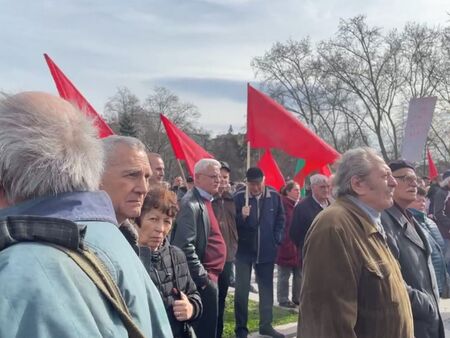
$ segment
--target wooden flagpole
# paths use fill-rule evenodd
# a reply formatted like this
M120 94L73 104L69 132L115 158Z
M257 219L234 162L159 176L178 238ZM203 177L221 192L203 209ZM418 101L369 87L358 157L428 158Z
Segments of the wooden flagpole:
M184 184L187 184L186 178L182 167L181 162L178 158L177 161L181 174L182 178L183 178Z
M247 141L247 162L246 169L247 171L250 167L250 143L251 142ZM245 206L248 206L249 204L249 191L248 184L246 184L245 201Z

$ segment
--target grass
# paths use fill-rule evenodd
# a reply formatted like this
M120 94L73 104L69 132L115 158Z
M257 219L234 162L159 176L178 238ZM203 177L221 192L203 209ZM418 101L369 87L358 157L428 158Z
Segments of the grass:
M223 338L235 338L234 330L235 326L234 307L234 294L227 294L226 304L224 318L224 327ZM275 326L295 322L297 322L298 318L298 314L296 311L277 307L273 307L273 326ZM248 328L250 332L257 332L259 328L259 314L258 303L249 299L248 324Z

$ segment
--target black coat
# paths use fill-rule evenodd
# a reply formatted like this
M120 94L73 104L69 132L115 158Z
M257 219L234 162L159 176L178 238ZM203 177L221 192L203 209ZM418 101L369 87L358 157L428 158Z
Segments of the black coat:
M154 283L159 291L163 301L174 336L176 338L188 337L183 333L185 329L185 322L181 322L176 319L173 313L173 304L175 300L179 299L173 288L177 289L185 293L193 307L193 317L187 322L192 322L200 317L203 307L201 299L194 282L191 277L184 253L178 248L169 244L166 239L162 246L159 250L153 252L147 247L140 247L140 258Z
M208 284L208 274L202 263L208 241L211 226L206 205L198 190L194 187L185 194L180 203L180 209L177 215L174 227L173 227L170 240L172 244L182 249L186 257L191 275L197 287L200 288Z
M386 233L388 245L400 265L402 275L406 283L412 309L414 320L414 327L415 337L422 338L445 338L442 319L440 315L438 306L439 296L437 284L431 260L431 249L419 225L417 225L412 217L407 218L396 205L384 211L381 216L381 221Z
M292 241L299 249L299 253L301 253L305 239L307 233L315 218L323 209L320 204L315 201L311 194L298 203L295 207L293 212L292 221L290 227L290 232L289 234Z

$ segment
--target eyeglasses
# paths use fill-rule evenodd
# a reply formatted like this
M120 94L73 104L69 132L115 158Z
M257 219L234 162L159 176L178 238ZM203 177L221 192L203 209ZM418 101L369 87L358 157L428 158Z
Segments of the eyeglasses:
M199 175L207 176L208 177L214 180L220 180L221 178L221 176L219 175L210 175L202 173L199 173Z
M393 176L395 179L400 180L404 183L411 184L417 184L418 177L409 175L404 175L402 176Z

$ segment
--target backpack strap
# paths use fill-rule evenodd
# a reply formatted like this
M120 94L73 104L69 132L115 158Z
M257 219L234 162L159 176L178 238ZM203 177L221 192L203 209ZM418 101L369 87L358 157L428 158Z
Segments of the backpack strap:
M82 269L118 313L127 330L129 338L145 338L144 335L134 322L131 316L128 308L116 284L108 271L101 261L90 251L86 249L72 250L55 244L47 243L65 253Z

